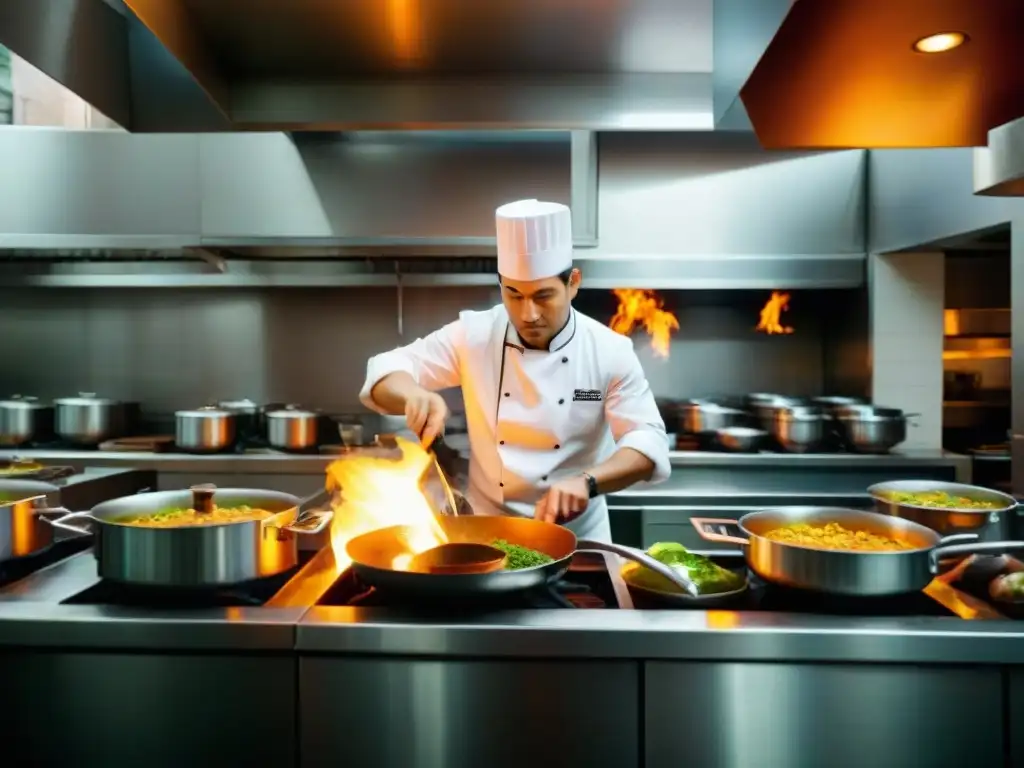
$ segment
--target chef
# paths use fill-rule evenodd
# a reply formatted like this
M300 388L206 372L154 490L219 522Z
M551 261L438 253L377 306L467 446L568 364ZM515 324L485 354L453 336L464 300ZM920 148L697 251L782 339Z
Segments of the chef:
M571 213L565 205L526 199L500 207L496 211L498 267L502 304L485 311L463 311L457 320L408 345L370 358L360 400L368 407L383 414L404 414L408 425L428 446L443 429L449 411L437 390L462 386L470 445L469 500L476 514L504 514L566 524L579 538L611 542L606 495L645 481L660 482L670 475L668 442L664 425L631 341L571 307L580 287L581 273L573 267Z

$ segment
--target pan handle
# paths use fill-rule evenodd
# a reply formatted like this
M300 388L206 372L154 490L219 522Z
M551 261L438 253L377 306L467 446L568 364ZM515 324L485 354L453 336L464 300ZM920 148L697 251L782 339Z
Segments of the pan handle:
M940 560L951 556L984 554L991 555L1000 555L1010 552L1024 550L1024 541L1006 541L1002 542L980 542L957 544L946 546L939 546L931 550L929 554L929 567L932 574L938 574Z
M90 525L95 519L89 511L73 512L62 507L54 507L36 506L34 512L38 518L53 527L79 535L92 535L92 530ZM81 526L70 524L74 520L86 521L86 526ZM50 515L58 516L51 519Z
M334 511L326 510L327 511L310 512L302 516L293 523L281 529L299 534L308 535L315 535L323 531L332 522Z
M700 592L695 584L681 573L644 553L632 548L612 543L587 540L577 541L577 551L597 551L614 553L626 559L634 561L665 578L688 594L694 597L700 597Z
M691 517L690 522L705 541L744 545L749 544L749 538L745 537L736 520L732 519L726 519ZM738 531L739 535L729 534L730 530Z

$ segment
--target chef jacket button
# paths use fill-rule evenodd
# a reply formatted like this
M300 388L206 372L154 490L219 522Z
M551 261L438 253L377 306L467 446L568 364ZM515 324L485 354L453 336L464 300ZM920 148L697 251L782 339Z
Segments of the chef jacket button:
M558 401L559 406L560 405L564 404L564 398L560 398Z
M567 357L563 357L561 361L563 364L568 362L568 358Z
M560 445L558 444L557 443L554 447L555 451L556 450L560 449Z
M503 441L499 441L500 446L505 444L505 441L501 440Z
M505 392L504 395L505 397L509 397L510 395L510 393L509 392Z
M547 481L548 479L548 475L545 475L541 477L542 481Z
M499 483L499 487L504 487L504 484L503 483Z

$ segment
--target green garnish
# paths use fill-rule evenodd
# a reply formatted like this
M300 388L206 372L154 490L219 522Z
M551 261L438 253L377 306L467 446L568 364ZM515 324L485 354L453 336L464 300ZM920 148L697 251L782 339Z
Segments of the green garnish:
M507 570L519 570L547 564L553 562L553 558L541 552L508 542L502 539L492 541L490 545L505 553L507 558L505 568Z

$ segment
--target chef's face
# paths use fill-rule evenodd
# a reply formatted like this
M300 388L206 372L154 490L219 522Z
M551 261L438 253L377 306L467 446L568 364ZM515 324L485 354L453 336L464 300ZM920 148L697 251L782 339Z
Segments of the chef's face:
M577 294L582 276L577 268L558 276L532 281L520 281L501 278L502 299L511 320L521 339L531 348L546 349L552 339L565 325L568 319L571 302Z

